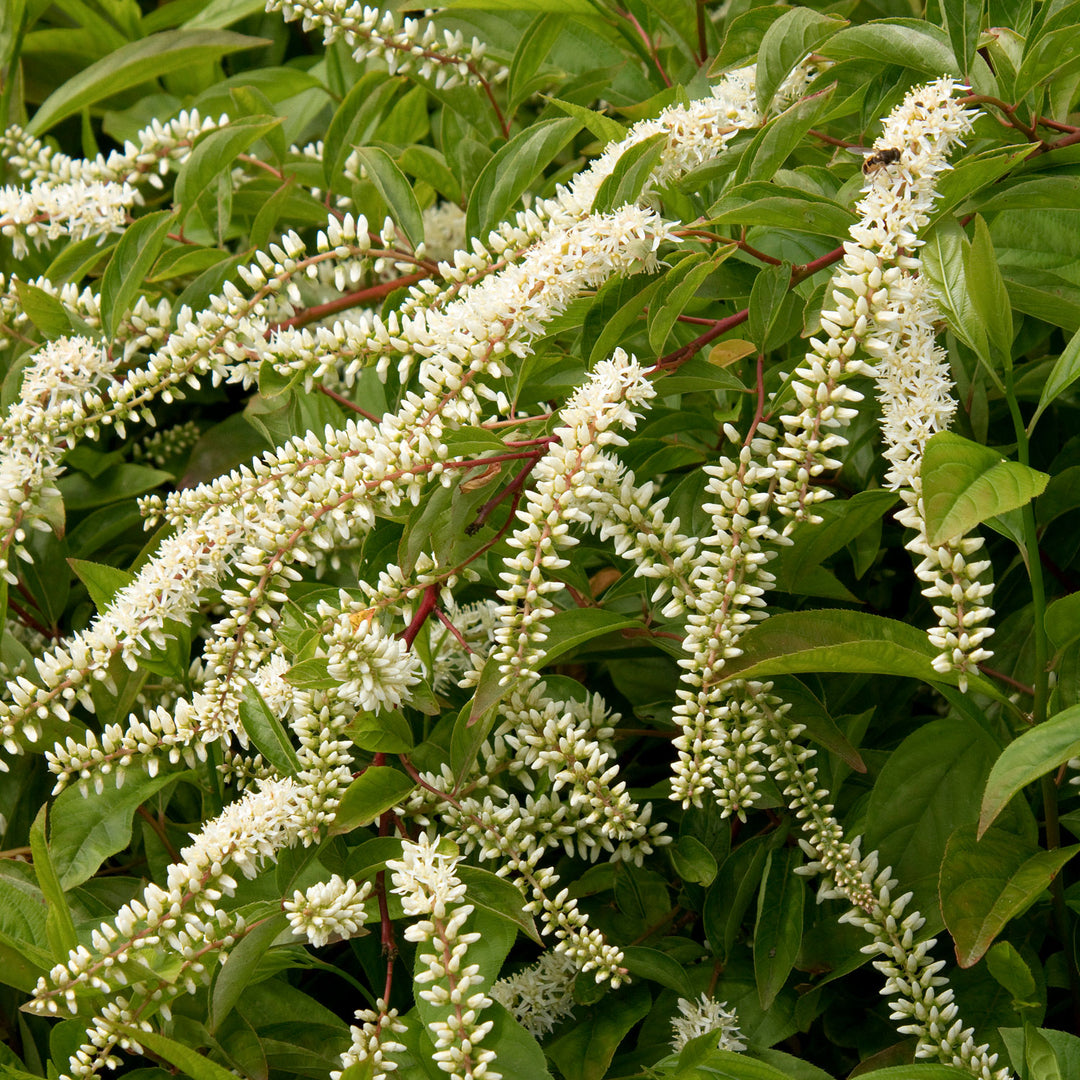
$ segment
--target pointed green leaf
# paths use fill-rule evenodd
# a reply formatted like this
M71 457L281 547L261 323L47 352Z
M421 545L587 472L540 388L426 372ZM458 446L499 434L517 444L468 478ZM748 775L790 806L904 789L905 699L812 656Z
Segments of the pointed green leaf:
M954 333L978 355L999 387L1003 389L1000 377L991 362L987 336L969 291L965 273L966 253L970 245L961 227L954 217L950 215L942 219L924 235L925 242L920 251L923 272L929 281Z
M270 116L250 116L230 121L227 125L203 134L198 138L191 153L179 171L174 186L175 203L187 213L202 199L210 199L216 196L216 185L221 176L228 178L231 198L231 178L228 173L237 157L268 132L282 123L282 118Z
M281 722L270 710L254 685L250 683L245 683L239 707L239 713L242 727L255 748L280 774L287 776L295 775L300 769L300 763L292 743Z
M365 170L366 178L373 183L386 203L391 216L414 247L423 242L424 232L422 215L411 185L401 170L385 150L377 147L357 147L356 153Z
M891 19L849 27L832 36L819 50L831 58L838 60L856 59L876 61L884 67L900 65L913 71L933 77L962 74L947 36L940 28L918 19Z
M491 229L508 217L522 195L540 179L544 170L581 128L579 119L567 117L534 124L516 135L487 162L479 176L469 197L467 213L467 233L485 241Z
M136 1028L132 1033L134 1038L158 1056L173 1065L192 1080L235 1080L235 1075L227 1069L185 1045L155 1032L145 1032Z
M1060 870L1080 849L1080 845L1048 851L1003 830L991 829L977 839L975 824L959 827L949 839L940 869L939 890L942 917L954 940L957 960L961 967L970 967L979 961L1010 920L1019 916L1043 893Z
M624 963L631 975L650 980L675 991L682 997L692 998L694 994L683 965L668 954L654 948L632 945L623 947Z
M599 636L642 626L640 619L627 617L601 608L576 608L556 613L547 623L548 635L545 644L546 650L540 666L544 667L554 662L557 658Z
M131 840L133 816L138 808L164 786L176 779L176 772L150 777L140 772L118 769L117 783L124 782L122 787L112 785L99 793L92 791L84 794L77 785L68 788L57 797L52 810L50 828L50 849L61 885L66 891L90 879L106 859L127 847Z
M979 824L979 836L987 830L1010 800L1025 786L1056 769L1071 758L1080 755L1080 705L1074 705L1022 734L1004 749L992 768L985 787Z
M964 73L968 73L971 69L975 54L979 33L984 0L941 0L942 13L953 52Z
M603 144L618 142L626 136L626 128L617 121L593 109L555 98L549 98L549 103L562 112L578 120L583 127L588 130Z
M802 941L804 904L806 887L804 879L793 871L803 862L799 847L783 847L769 853L759 893L753 945L754 968L759 1000L763 1011L770 1008L793 968Z
M707 887L711 885L716 876L718 868L716 858L702 842L692 835L682 835L674 845L667 848L674 869L681 879Z
M111 566L79 559L69 558L68 563L86 587L99 613L106 610L115 594L134 580L135 575L130 572Z
M981 320L998 363L1011 366L1011 353L1013 337L1013 324L1010 298L1000 271L989 231L981 215L976 215L974 237L964 253L966 279L972 302Z
M610 173L603 181L597 191L592 207L592 213L609 213L624 205L637 202L650 176L659 164L668 140L667 132L661 131L630 145L621 155Z
M121 320L130 308L140 289L144 287L147 276L159 253L176 218L176 212L163 210L140 217L127 229L117 245L101 279L101 304L102 320L107 337L112 339Z
M1080 376L1080 329L1073 335L1056 361L1042 388L1038 405L1027 428L1029 436L1045 409L1071 386Z
M331 826L331 835L340 835L370 823L406 798L415 787L415 783L403 772L387 766L369 766L347 789L338 806L335 818Z
M791 72L795 65L810 53L817 51L819 46L837 31L848 25L847 20L823 14L806 7L795 7L787 11L768 28L762 38L757 57L756 94L758 110L763 114L767 113L777 90Z
M23 280L16 280L14 284L22 310L46 340L51 340L72 334L73 328L67 310L58 299L37 286Z
M408 753L413 747L413 737L408 722L400 711L395 709L387 709L376 713L361 713L350 723L345 732L356 746L373 753Z
M512 922L536 944L542 943L533 918L524 908L526 898L519 889L508 880L482 868L461 864L456 871L458 877L466 887L468 902L485 909L499 918Z
M871 673L907 676L933 683L956 683L955 675L938 673L931 664L938 651L928 642L925 631L909 624L857 611L832 609L781 613L761 622L739 640L744 653L724 667L725 677L755 679L808 672ZM1007 700L990 680L980 675L969 676L970 687L1001 701Z
M614 993L608 994L596 1005L575 1010L575 1023L564 1033L546 1043L545 1051L566 1080L600 1080L607 1075L608 1069L615 1052L626 1035L650 1010L651 997L646 987L640 984L632 984Z
M1025 1024L1024 1039L1024 1060L1028 1076L1040 1080L1062 1080L1062 1075L1053 1046L1041 1031L1030 1022Z
M231 950L223 967L219 967L213 983L207 1029L214 1033L231 1011L250 982L256 981L256 969L276 937L289 926L285 912L279 911L275 913L269 912L270 917L260 924L252 926L255 920L245 911L245 918L250 929L236 947Z
M71 913L46 840L47 806L43 805L36 816L30 831L30 845L35 875L47 907L45 926L47 942L54 959L58 961L66 961L69 952L77 947L79 943Z
M867 808L865 836L867 849L879 849L883 865L890 865L905 889L914 891L914 904L928 921L928 934L942 925L939 902L939 869L949 839L959 825L974 824L979 814L980 791L1000 752L997 743L968 716L954 715L926 723L911 734L889 756L875 782ZM1019 799L1001 826L1029 841L1036 842L1036 827L1026 803Z
M927 538L930 545L938 545L963 536L987 519L1024 505L1045 489L1049 476L1017 462L1008 461L991 449L950 432L938 432L926 445L921 467Z
M27 127L29 133L40 136L65 118L120 92L198 63L204 63L233 52L269 45L267 40L221 30L174 30L151 35L123 46L65 81L40 106Z

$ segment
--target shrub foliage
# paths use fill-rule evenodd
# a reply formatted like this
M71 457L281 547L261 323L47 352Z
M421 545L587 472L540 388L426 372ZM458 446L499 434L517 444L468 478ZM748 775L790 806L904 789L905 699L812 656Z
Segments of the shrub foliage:
M3 784L0 788L0 1070L6 1076L90 1077L120 1067L142 1078L514 1078L671 1077L1046 1080L1080 1074L1076 855L1080 816L1071 778L1080 761L1079 554L1080 198L1078 4L943 0L913 19L911 6L468 0L421 13L309 0L10 0L0 7L0 235L0 527Z

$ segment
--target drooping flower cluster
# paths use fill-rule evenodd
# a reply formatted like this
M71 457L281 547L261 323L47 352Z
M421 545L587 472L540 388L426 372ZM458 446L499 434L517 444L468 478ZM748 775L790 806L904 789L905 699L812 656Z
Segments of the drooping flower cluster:
M94 237L103 239L106 235L122 230L136 201L136 191L128 185L108 182L75 180L61 183L45 183L35 180L28 188L9 186L0 188L0 234L11 239L14 256L20 259L28 253L28 240L40 247L43 243L63 237L79 240Z
M930 633L930 641L941 651L933 664L941 673L958 672L963 689L968 673L992 654L983 645L994 630L986 624L993 613L986 601L993 587L979 580L989 568L989 561L968 561L984 546L981 537L951 537L934 545L927 539L920 472L923 451L932 434L948 429L956 409L947 355L935 341L935 327L941 317L926 280L919 276L919 231L928 223L941 174L951 168L947 157L971 127L974 112L956 103L954 80L944 78L910 93L886 120L874 151L897 148L899 160L875 172L859 205L863 220L852 231L853 240L866 252L877 252L877 263L844 283L854 296L865 282L865 314L847 307L822 314L823 325L838 315L841 326L861 317L869 320L870 334L864 346L876 360L874 371L882 413L883 454L890 464L887 480L906 503L896 519L917 534L906 546L922 560L915 570L940 622ZM894 264L881 274L882 263Z
M436 88L447 89L459 84L496 83L506 78L509 69L485 57L486 46L475 37L467 46L462 32L443 31L441 38L433 21L406 18L399 28L394 12L365 5L358 0L267 0L266 11L281 13L286 21L301 20L304 31L322 29L324 44L342 39L353 51L354 59L360 62L372 57L383 60L391 74L417 72L423 79L434 78Z
M682 998L678 999L679 1016L673 1017L672 1024L673 1037L671 1043L673 1050L682 1050L690 1040L713 1032L716 1036L718 1049L739 1052L746 1050L735 1009L727 1007L726 1003L714 999L703 993L698 999L692 1001Z
M353 880L345 881L335 874L328 881L318 883L305 890L295 890L292 900L287 900L282 904L295 935L305 937L314 947L321 947L332 939L341 940L366 932L361 928L369 915L365 903L373 888L372 882L367 881L359 885Z
M563 1019L573 1014L573 985L578 969L572 960L563 953L552 950L544 953L537 962L508 977L496 981L490 990L492 998L507 1008L527 1031L538 1037L549 1032Z
M475 906L464 902L465 888L454 872L459 859L440 853L424 832L416 843L404 841L402 859L387 861L393 884L393 892L401 897L404 914L422 918L406 928L405 937L418 945L419 961L428 967L415 975L415 982L426 987L417 994L442 1014L429 1027L435 1046L434 1062L455 1080L485 1077L489 1080L501 1080L502 1074L490 1067L496 1053L479 1045L494 1025L492 1020L479 1019L493 1001L479 986L483 982L478 965L466 962L468 946L480 940L480 933L463 931Z

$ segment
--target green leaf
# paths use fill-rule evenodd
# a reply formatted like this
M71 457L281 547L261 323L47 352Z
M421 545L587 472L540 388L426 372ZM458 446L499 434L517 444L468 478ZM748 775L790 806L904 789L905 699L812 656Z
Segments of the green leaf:
M347 789L340 802L330 830L332 836L350 832L361 826L369 824L385 812L397 805L413 791L415 784L406 774L388 766L369 766Z
M450 765L457 783L462 782L474 765L480 747L489 735L497 716L497 703L506 691L498 686L498 696L481 712L480 706L487 697L480 699L479 690L484 689L489 693L495 693L490 680L485 687L483 677L477 695L459 713L455 721L451 739ZM497 665L492 662L494 658L490 657L488 663L497 682ZM489 670L486 664L484 674Z
M711 392L719 390L747 393L748 389L732 373L719 363L699 356L694 357L682 364L670 374L665 374L657 384L659 395L664 396L700 392Z
M477 179L469 198L466 227L468 235L484 240L494 227L509 216L512 209L524 193L539 180L544 170L583 126L578 119L569 117L536 123L517 134L488 161Z
M526 900L521 891L508 880L481 868L460 864L455 873L466 887L468 902L487 910L490 914L512 923L538 945L542 943L533 918L524 908Z
M1046 408L1070 387L1080 376L1080 329L1073 335L1056 361L1044 383L1037 408L1030 421L1027 429L1029 436Z
M238 51L265 46L269 41L225 31L200 30L175 30L152 35L125 45L65 81L40 106L27 127L28 133L39 136L68 116L128 89L157 79L164 75Z
M45 974L59 959L66 959L66 954L57 957L46 946L48 942L47 921L48 914L44 895L37 884L33 867L7 860L8 864L0 874L0 983L25 991L31 991L40 975Z
M784 847L770 852L767 858L759 894L753 945L754 967L760 1003L763 1011L770 1008L793 968L802 942L805 881L794 869L802 864L801 850L796 847Z
M86 587L99 613L106 610L117 592L132 582L135 578L134 574L116 567L73 558L68 558L68 563Z
M291 741L281 722L271 711L254 685L248 681L244 686L238 709L242 727L256 750L282 775L293 776L300 771L300 763Z
M631 144L620 156L610 173L599 186L592 207L592 213L609 213L624 205L637 202L650 176L660 163L668 138L667 131L661 131Z
M386 151L377 146L356 147L356 153L364 169L366 177L375 187L386 203L390 214L414 248L424 241L424 231L422 215L411 185L402 171Z
M962 537L987 519L1025 505L1045 489L1049 476L1017 462L1008 461L991 449L950 432L938 432L927 442L921 466L927 537L929 543L934 546Z
M575 1012L576 1023L569 1030L546 1043L545 1051L566 1080L601 1080L606 1075L613 1056L626 1034L650 1011L651 998L647 988L639 984L632 984L604 996L600 1003L584 1010L579 1007Z
M1022 100L1032 89L1050 82L1054 76L1068 68L1073 70L1080 57L1080 38L1077 34L1077 25L1080 21L1080 5L1073 3L1065 3L1048 9L1051 13L1039 29L1030 35L1012 93L1017 101Z
M583 644L600 636L642 626L639 619L626 617L600 608L576 608L556 613L547 623L548 633L545 653L539 667L549 666L559 657Z
M274 940L289 924L284 911L267 912L271 916L249 930L241 941L228 954L226 963L219 968L213 984L208 1021L208 1027L211 1033L215 1033L252 981L256 981L256 969ZM250 928L254 919L246 912L245 918Z
M979 33L984 0L941 0L942 14L954 55L965 74L970 72L974 60Z
M1080 755L1080 706L1074 705L1020 735L1003 750L994 765L986 782L979 822L979 837L986 831L1013 797L1025 786L1056 769L1070 758Z
M636 327L645 308L652 305L653 300L664 284L664 275L636 275L610 282L600 292L586 315L584 326L584 344L588 352L588 363L590 368L601 360L608 358L619 344L625 342ZM593 333L595 337L590 348L588 342Z
M174 186L175 203L186 212L191 210L204 195L211 191L218 178L227 174L238 155L244 152L268 132L282 123L282 117L250 116L230 121L226 126L207 132L198 138L190 155L179 171Z
M987 335L969 292L966 277L966 254L969 243L961 227L954 217L950 215L943 218L924 235L925 243L920 250L922 269L930 283L954 333L978 355L999 387L1003 389L1000 378L991 364Z
M140 495L174 479L171 473L142 465L125 464L109 470L96 479L80 473L73 473L60 477L56 485L63 495L65 507L70 512L93 509Z
M603 144L621 141L626 135L626 128L615 120L593 109L552 97L548 103L576 120Z
M987 333L990 346L998 363L1011 367L1011 352L1013 337L1013 325L1011 304L986 223L980 215L976 215L974 236L970 245L964 251L966 281L974 307Z
M624 964L633 976L650 980L677 992L680 996L689 999L695 996L684 966L670 955L660 950L643 946L633 945L623 947Z
M895 492L878 489L857 492L851 499L830 501L816 508L815 512L823 519L819 524L801 523L793 530L791 547L782 547L777 557L770 563L769 570L777 578L777 587L789 592L815 568L831 555L840 550L879 520L898 501Z
M761 225L832 237L848 237L850 227L858 220L852 211L821 194L779 184L757 180L741 184L731 188L709 209L706 225L735 224L740 226Z
M716 858L702 842L692 835L681 835L675 844L667 848L674 870L683 881L688 881L707 887L711 885L716 876L718 869Z
M46 937L54 959L58 961L65 961L70 951L76 948L79 943L69 906L57 874L46 837L48 807L42 804L30 831L30 846L36 878L47 907L45 925Z
M131 1032L138 1042L194 1080L235 1080L234 1074L227 1069L194 1050L180 1043L155 1032L145 1032L136 1028Z
M661 285L654 303L650 305L648 321L650 347L657 356L662 353L676 321L693 298L698 289L720 264L737 249L734 244L719 247L711 256L697 253L683 259L660 279Z
M371 753L388 753L397 754L410 752L414 744L411 729L403 714L398 710L384 710L377 713L361 713L350 723L345 732L355 745Z
M918 73L934 77L945 75L962 75L948 38L942 30L928 23L914 19L892 19L871 22L842 30L831 37L819 51L836 60L858 59L875 61L884 67L900 65Z
M986 954L987 967L994 979L1008 991L1012 997L1015 1005L1033 1002L1038 994L1037 984L1029 966L1009 941L999 941L992 946Z
M796 7L787 11L764 32L758 52L756 79L756 99L759 112L766 114L777 90L798 62L810 53L818 51L821 44L840 29L847 25L847 20L823 14L808 8Z
M176 212L163 210L140 218L128 227L117 245L101 279L101 307L104 330L109 339L113 338L122 318L129 310L138 292L144 287L148 273L158 256L176 217Z
M329 675L328 668L329 660L324 657L312 657L293 664L285 673L283 677L289 684L299 689L308 690L322 690L329 689L340 685L340 680Z
M1029 1022L1024 1027L1024 1060L1029 1076L1041 1080L1062 1080L1062 1076L1053 1046L1042 1032Z
M1080 637L1080 593L1071 593L1052 602L1046 610L1044 621L1046 632L1056 650L1061 651Z
M211 0L206 6L183 24L186 29L222 29L248 16L265 10L265 0Z
M999 753L997 744L973 719L956 714L925 724L907 737L886 761L872 791L866 813L866 850L879 849L883 865L890 865L905 889L915 892L914 904L929 921L928 934L941 925L938 899L939 868L949 839L959 825L973 824L978 819L980 791ZM1035 826L1027 806L1018 802L1004 821L1009 830L1034 843Z
M69 335L73 332L73 326L67 310L59 300L39 287L23 280L16 280L14 284L22 309L34 325L47 340L51 340Z
M959 827L949 839L940 869L939 890L942 916L954 940L958 964L965 968L977 963L1009 922L1023 913L1047 888L1060 869L1080 850L1080 845L1045 851L1017 836L993 828L976 839L976 824Z
M565 30L567 21L564 14L553 12L539 15L532 21L520 40L510 63L507 84L507 92L512 112L529 95L528 85L552 49L559 41Z
M790 291L791 267L787 263L764 267L755 277L749 304L748 329L750 338L758 347L759 352L765 354L787 337L791 321L796 316L799 305L798 298Z
M383 72L372 71L364 74L351 88L332 117L324 138L323 173L326 184L333 190L342 177L345 163L355 146L368 144L375 135L380 121L400 87L395 80L387 79Z
M927 682L956 684L956 676L937 672L931 662L938 652L928 641L925 632L914 626L862 612L835 609L781 613L761 622L739 640L744 653L724 667L725 677L754 679L809 672L888 674L917 678ZM970 687L1001 701L1006 700L994 684L982 675L969 676Z
M675 1071L667 1074L672 1080L752 1080L792 1080L789 1073L780 1071L768 1063L751 1058L743 1054L717 1048L715 1035L710 1033L691 1040L680 1053Z
M131 841L132 819L137 809L163 787L175 779L177 774L171 773L150 777L131 770L119 770L118 779L124 777L123 787L110 787L99 793L91 791L84 795L78 785L67 788L56 799L51 813L50 848L61 886L67 891L88 880L106 859L126 848Z
M802 144L809 129L818 124L831 107L836 87L834 83L798 101L768 123L755 136L740 158L734 174L734 184L740 184L752 180L765 181L770 180L795 149Z

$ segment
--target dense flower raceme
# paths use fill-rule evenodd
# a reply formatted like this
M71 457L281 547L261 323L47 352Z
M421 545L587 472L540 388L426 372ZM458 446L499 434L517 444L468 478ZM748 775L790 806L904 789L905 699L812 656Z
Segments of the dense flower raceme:
M15 258L23 257L28 251L28 240L38 245L62 237L78 240L93 237L104 238L107 234L123 230L136 199L136 191L128 185L108 182L75 180L58 183L46 183L34 180L28 188L0 187L0 234L12 239Z
M715 1033L717 1048L737 1052L747 1049L738 1025L738 1017L735 1009L730 1009L723 1003L702 994L699 999L692 1001L680 998L678 1004L680 1015L672 1020L673 1037L672 1048L679 1051L692 1039L710 1033Z
M353 50L356 61L377 58L385 61L391 74L415 71L424 79L433 77L437 88L448 89L462 82L471 84L500 82L507 77L509 70L485 57L485 45L475 38L467 46L462 33L445 30L440 37L434 22L407 18L398 27L394 12L365 5L357 0L267 0L266 11L280 12L286 21L301 19L305 31L321 28L325 44L341 39Z

